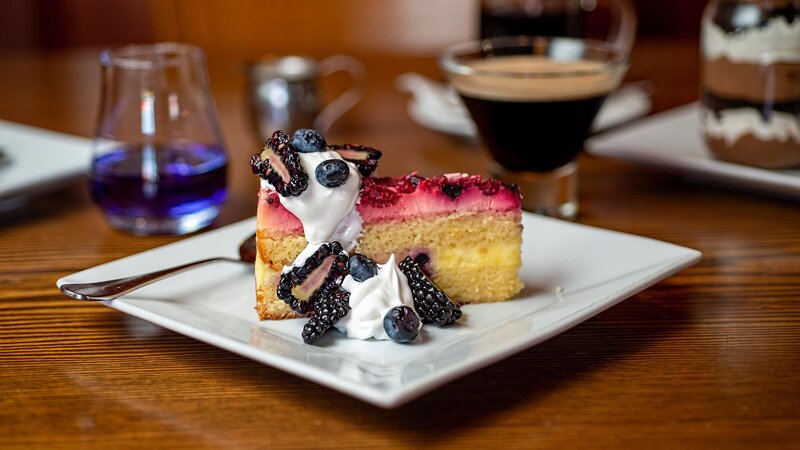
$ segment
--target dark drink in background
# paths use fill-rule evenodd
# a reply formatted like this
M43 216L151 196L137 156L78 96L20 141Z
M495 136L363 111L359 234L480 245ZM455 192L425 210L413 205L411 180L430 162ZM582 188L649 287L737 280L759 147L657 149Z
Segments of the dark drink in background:
M574 100L530 102L526 101L500 101L476 98L465 95L461 95L468 109L495 161L508 169L517 170L548 171L557 169L574 160L581 149L589 129L606 96L600 95L587 98ZM520 139L519 132L533 130L528 139Z
M527 35L550 36L585 37L586 13L581 7L579 1L573 0L559 1L541 0L492 1L486 0L481 4L480 27L480 35L481 39L502 36L510 36Z
M594 119L607 95L616 86L617 78L613 72L605 69L603 62L584 60L558 61L547 56L529 55L504 55L474 61L470 67L479 72L530 75L535 77L499 81L491 76L453 79L454 83L494 160L507 170L544 172L557 169L573 161L580 151Z
M141 144L117 148L98 156L93 162L90 174L90 188L93 199L105 213L111 222L141 219L159 221L192 217L201 222L207 222L216 217L227 196L226 181L227 158L223 147L192 143L182 144L173 142L166 145L152 146Z
M493 38L454 46L445 51L439 62L463 100L493 160L490 170L495 177L521 187L523 209L566 219L575 219L578 208L576 185L576 158L599 110L608 94L617 87L627 67L625 55L604 42L559 37L514 36Z

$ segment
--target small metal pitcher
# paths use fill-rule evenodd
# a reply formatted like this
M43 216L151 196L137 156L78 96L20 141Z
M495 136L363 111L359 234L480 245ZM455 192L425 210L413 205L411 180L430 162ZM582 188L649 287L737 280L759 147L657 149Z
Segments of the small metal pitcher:
M359 102L363 96L366 77L366 72L362 64L353 57L345 55L334 55L320 60L299 56L279 56L262 59L248 65L249 93L251 116L255 129L264 140L279 129L290 133L299 128L314 128L325 134L335 121ZM353 80L352 86L342 94L325 106L321 105L319 93L319 79L339 71L348 72Z

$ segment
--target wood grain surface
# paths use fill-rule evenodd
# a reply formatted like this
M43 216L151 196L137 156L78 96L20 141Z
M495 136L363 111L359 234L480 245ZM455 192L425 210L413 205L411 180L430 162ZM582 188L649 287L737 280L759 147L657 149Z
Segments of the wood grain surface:
M54 281L64 275L180 239L175 237L138 238L112 231L89 200L84 180L35 202L20 212L0 216L0 448L411 448L799 448L800 428L800 208L797 202L691 183L675 175L585 155L581 159L581 223L647 236L702 250L703 261L557 337L447 385L396 410L382 410L317 385L96 304L71 300L58 293ZM433 59L365 58L370 77L366 99L332 129L330 141L366 143L385 150L382 174L395 175L416 169L425 174L457 171L484 172L487 159L477 144L428 131L411 122L405 111L407 96L394 90L394 77L409 70L440 77ZM87 136L92 134L97 107L99 74L95 51L0 54L0 118ZM254 215L257 180L248 174L247 157L260 146L249 127L240 61L210 60L213 87L232 158L231 197L216 227ZM656 112L691 101L697 97L697 50L695 41L644 41L636 47L628 80L650 80ZM339 90L346 80L332 79L325 87Z

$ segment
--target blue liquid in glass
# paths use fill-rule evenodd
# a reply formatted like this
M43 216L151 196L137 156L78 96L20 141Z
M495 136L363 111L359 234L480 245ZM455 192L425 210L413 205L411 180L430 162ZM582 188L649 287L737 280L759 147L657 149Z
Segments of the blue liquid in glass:
M168 224L170 219L179 219L193 216L202 218L194 230L206 225L219 213L219 208L227 197L226 180L227 157L223 147L198 144L184 144L150 145L146 144L119 148L99 156L93 161L90 177L90 188L92 197L108 216L118 221L126 218L144 220L159 221L163 224ZM151 231L179 233L193 231L180 226L171 232L167 225Z

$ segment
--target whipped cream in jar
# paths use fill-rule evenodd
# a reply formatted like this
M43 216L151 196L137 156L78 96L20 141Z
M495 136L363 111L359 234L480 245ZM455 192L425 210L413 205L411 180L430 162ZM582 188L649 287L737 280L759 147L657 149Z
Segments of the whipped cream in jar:
M770 169L800 167L800 0L711 0L703 16L701 39L702 67L702 98L703 110L701 126L711 153L718 159Z

